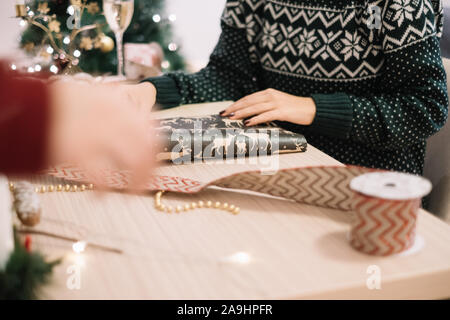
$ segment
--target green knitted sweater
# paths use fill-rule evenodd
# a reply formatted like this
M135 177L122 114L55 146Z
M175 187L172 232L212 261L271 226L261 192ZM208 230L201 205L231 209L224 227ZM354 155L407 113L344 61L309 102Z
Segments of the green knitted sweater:
M194 74L170 73L160 77L147 79L157 87L157 103L166 108L182 104L231 100L236 100L256 91L272 88L294 95L314 98L317 107L316 118L310 126L302 126L280 121L281 126L294 131L304 133L309 143L344 163L422 174L427 139L444 125L448 112L446 77L440 54L439 43L442 27L442 6L438 0L228 0L221 20L222 34L206 68Z

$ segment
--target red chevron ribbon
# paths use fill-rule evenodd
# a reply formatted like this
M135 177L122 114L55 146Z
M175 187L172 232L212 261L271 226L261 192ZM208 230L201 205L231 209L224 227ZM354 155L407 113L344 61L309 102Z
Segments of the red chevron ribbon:
M355 214L350 234L350 243L356 250L373 255L385 256L401 252L408 249L414 244L416 227L417 213L421 203L421 199L403 200L389 200L376 198L364 195L356 192L353 199L353 207Z
M376 171L377 170L362 167L352 166L320 166L322 167L291 168L277 171L276 173L269 175L263 175L258 171L243 172L214 181L211 185L227 188L248 190L261 193L264 193L293 200L297 202L323 207L347 211L351 210L352 197L353 192L349 187L350 181L354 178L365 173Z
M277 196L312 205L349 211L351 207L353 191L349 187L350 181L355 177L375 170L356 166L323 166L319 167L307 167L283 169L269 175L263 174L259 171L249 171L236 174L205 183L182 177L164 176L156 175L146 184L146 188L151 191L158 190L186 193L197 193L209 186L216 186L226 188L246 190ZM50 168L46 173L56 177L78 182L89 182L84 172L78 168L68 165ZM125 172L106 170L102 170L99 175L109 188L122 190L128 187L129 175Z
M147 182L145 186L149 191L160 190L184 193L195 193L201 191L204 187L205 184L188 178L167 176L155 175ZM70 165L54 166L43 173L59 178L80 183L89 183L86 173L78 168ZM121 190L127 189L129 183L130 177L127 172L110 170L104 169L97 173L97 178L105 182L105 186L112 189Z
M248 190L293 200L302 203L329 208L355 212L355 218L352 225L350 243L356 250L375 255L388 255L400 252L412 246L414 242L417 211L420 205L420 199L402 201L373 198L354 191L350 188L350 183L354 178L369 172L383 171L355 166L322 166L320 167L310 167L292 168L280 170L270 175L263 174L259 171L242 172L205 183L181 177L165 176L154 176L146 185L149 191L160 190L184 193L197 193L210 186L235 189ZM79 182L88 182L84 172L74 167L68 166L60 166L49 169L46 173L57 177ZM125 172L103 170L101 174L108 187L115 189L126 189L128 185L129 175Z

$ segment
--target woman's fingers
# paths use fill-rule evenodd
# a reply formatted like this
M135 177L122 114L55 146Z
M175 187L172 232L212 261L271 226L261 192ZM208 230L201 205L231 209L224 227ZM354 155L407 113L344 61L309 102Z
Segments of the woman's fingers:
M259 104L255 104L239 110L234 113L234 115L229 117L230 119L235 120L248 118L248 117L264 113L265 112L272 110L275 108L274 104L266 103L261 103Z
M272 111L265 112L254 117L246 121L245 120L245 125L248 126L252 126L273 121L278 120L278 113L280 113L276 110L270 110Z
M266 92L267 91L261 91L249 95L237 101L225 110L220 113L221 116L233 116L235 112L239 110L255 104L267 102L269 97L268 96Z

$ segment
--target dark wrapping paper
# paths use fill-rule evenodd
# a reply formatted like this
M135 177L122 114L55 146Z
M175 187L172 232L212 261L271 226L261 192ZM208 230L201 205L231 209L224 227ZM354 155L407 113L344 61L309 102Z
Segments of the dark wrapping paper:
M200 117L182 117L163 119L159 120L159 127L156 134L160 139L164 151L158 155L158 160L171 160L175 162L191 161L195 159L221 159L271 155L283 153L304 152L308 146L304 135L291 132L278 127L272 123L262 126L246 127L241 120L232 120L215 115Z

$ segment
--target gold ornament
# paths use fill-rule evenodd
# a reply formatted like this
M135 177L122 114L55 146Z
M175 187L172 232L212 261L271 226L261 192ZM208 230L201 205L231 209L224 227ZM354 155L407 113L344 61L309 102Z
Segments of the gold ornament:
M100 35L96 43L96 47L101 49L100 50L104 53L107 53L112 51L114 48L114 43L113 39L105 35Z
M87 11L91 14L95 14L99 12L100 10L99 5L98 7L98 3L94 2L92 2L88 4L86 8L87 8Z
M82 1L80 0L71 0L71 4L74 6L81 7L82 3Z
M38 7L38 11L43 14L47 14L50 10L48 7L48 3L46 2L42 2L44 3L39 3Z
M27 10L25 4L16 4L15 9L16 7L16 17L22 18L26 16L27 14Z
M80 48L86 50L92 50L94 46L93 43L92 39L89 37L82 37L81 40L80 44Z
M53 32L58 33L60 32L60 22L56 20L51 20L53 21L49 22L48 26L49 30Z
M33 42L28 42L24 44L23 47L25 51L30 52L34 49L35 45Z
M234 205L230 205L227 203L222 203L218 201L213 203L212 201L205 201L207 202L201 200L197 202L193 202L186 204L183 206L177 205L175 208L171 206L166 205L161 202L162 196L165 192L163 191L158 191L155 195L155 208L159 211L167 213L173 213L171 212L179 213L197 209L206 208L212 208L228 212L232 214L236 215L240 213L240 208Z
M48 53L45 47L41 49L40 48L39 55L40 56L44 58L45 59L47 59L52 55Z

